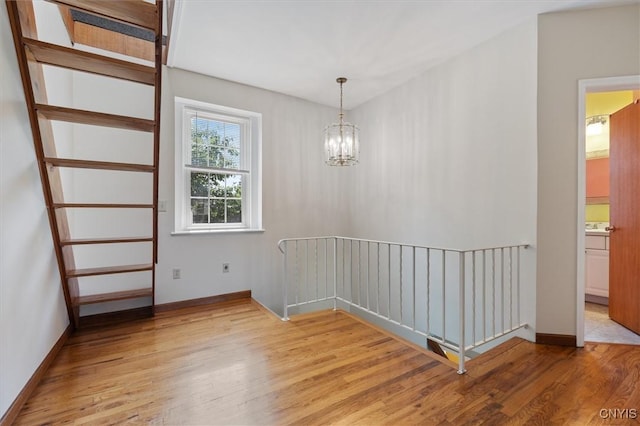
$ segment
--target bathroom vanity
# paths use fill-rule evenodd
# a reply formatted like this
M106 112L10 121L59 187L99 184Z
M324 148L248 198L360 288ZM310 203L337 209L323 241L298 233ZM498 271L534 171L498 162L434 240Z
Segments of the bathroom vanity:
M586 271L585 294L608 298L609 294L609 232L604 230L587 230L585 239L586 265Z

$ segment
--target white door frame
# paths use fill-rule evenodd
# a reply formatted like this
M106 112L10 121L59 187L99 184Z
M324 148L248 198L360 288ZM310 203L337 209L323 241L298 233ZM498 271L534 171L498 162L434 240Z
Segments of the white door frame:
M578 347L584 347L584 316L585 294L585 216L586 194L586 162L585 117L586 113L585 108L586 94L594 92L605 92L631 90L640 90L640 75L578 80L578 87L578 169L577 248L577 278L576 341Z

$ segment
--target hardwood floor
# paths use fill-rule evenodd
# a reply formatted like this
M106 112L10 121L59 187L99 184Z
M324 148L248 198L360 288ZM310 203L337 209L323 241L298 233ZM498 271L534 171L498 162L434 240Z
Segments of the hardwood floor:
M365 324L343 312L328 311L296 317L289 322L282 322L251 301L245 300L168 312L130 324L80 332L71 337L18 417L16 424L72 423L89 424L149 423L154 424L247 424L272 425L359 424L544 424L638 424L640 417L640 347L620 345L590 344L583 349L545 346L515 339L469 363L467 375L457 376L455 367ZM617 412L618 419L601 419L600 409L626 410Z

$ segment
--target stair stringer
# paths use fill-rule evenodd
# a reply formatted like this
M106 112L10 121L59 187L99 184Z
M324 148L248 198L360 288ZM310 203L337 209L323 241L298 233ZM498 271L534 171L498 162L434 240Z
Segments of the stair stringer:
M28 60L24 49L21 45L21 38L26 37L37 39L38 34L35 23L35 12L31 1L23 1L7 0L6 3L25 95L31 129L33 134L34 146L43 190L43 194L49 222L64 296L70 323L76 328L79 323L79 307L76 302L79 296L79 288L77 279L66 280L65 272L68 268L75 269L75 261L72 250L62 248L57 242L70 237L68 218L65 209L54 209L53 204L57 201L64 200L62 184L59 168L48 168L42 159L47 155L56 156L56 151L52 124L47 120L39 120L36 112L33 106L37 103L47 104L47 97L43 69L41 64Z

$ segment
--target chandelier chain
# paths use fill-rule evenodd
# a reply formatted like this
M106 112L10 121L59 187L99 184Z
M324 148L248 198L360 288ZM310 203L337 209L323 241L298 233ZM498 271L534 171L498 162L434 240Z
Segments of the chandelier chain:
M343 83L345 83L341 80L339 80L340 86L340 111L339 116L341 124L344 122L343 117L344 117L343 108Z

